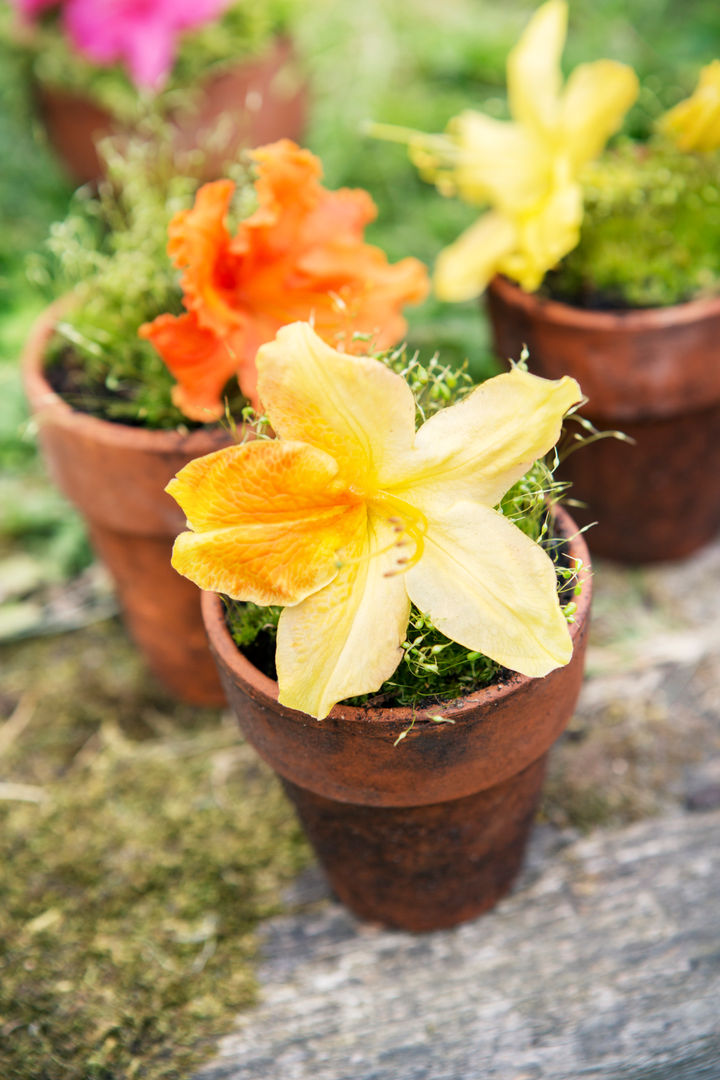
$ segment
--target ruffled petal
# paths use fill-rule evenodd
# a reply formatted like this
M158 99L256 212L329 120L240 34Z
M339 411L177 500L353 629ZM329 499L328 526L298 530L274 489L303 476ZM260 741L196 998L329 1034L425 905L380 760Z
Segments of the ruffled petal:
M571 638L558 601L554 565L542 549L496 511L470 503L460 503L440 518L429 520L422 559L405 574L408 595L442 633L470 649L479 651L510 669L532 677L540 677L568 662L572 654Z
M174 545L172 563L176 570L203 588L262 605L293 605L334 579L346 549L355 550L357 533L365 534L366 508L338 479L337 464L326 453L302 444L265 440L224 449L191 462L165 488L181 506L193 531L180 534Z
M186 308L195 312L201 325L220 335L237 326L244 316L234 297L235 280L239 270L237 257L230 252L230 236L226 224L226 218L236 185L231 180L219 180L204 185L197 191L193 207L175 215L169 226L168 252L178 267L185 268L182 280Z
M548 0L535 12L518 43L508 56L507 67L507 83L510 108L514 119L542 136L551 135L556 129L559 119L562 78L560 63L567 30L567 3L563 0Z
M464 401L436 413L417 431L415 451L404 459L398 459L396 478L386 481L392 493L421 509L426 516L438 517L458 501L472 500L489 507L497 505L507 490L524 475L536 460L548 452L559 438L563 418L570 407L583 399L580 388L575 380L567 376L557 381L544 379L517 369L488 380L476 388Z
M609 60L602 60L577 66L569 77L562 99L563 130L568 152L574 168L578 168L598 155L611 135L619 128L625 114L636 99L639 87L637 76L629 66Z
M225 413L221 395L226 383L242 366L245 359L242 335L238 333L226 339L220 338L211 331L200 326L194 312L177 317L167 314L161 315L151 323L143 324L138 331L139 335L151 342L173 375L178 381L172 392L172 401L188 418L206 423L219 419ZM255 378L244 383L243 392L248 398L254 390Z
M439 299L450 302L469 300L481 293L491 279L498 271L502 262L516 246L516 229L511 219L500 212L490 211L461 235L456 241L441 252L436 263L434 275L434 290Z
M379 517L370 516L363 534L357 533L355 546L347 551L347 561L333 581L297 606L282 611L278 629L276 661L281 703L322 720L337 701L360 694L376 691L394 671L402 658L401 645L406 632L410 608L403 574L392 574L393 554L384 550L393 544L393 529Z
M305 323L295 323L280 330L274 342L264 345L257 354L258 390L273 428L281 438L301 441L324 450L337 461L343 478L359 492L371 493L400 454L405 454L413 442L415 407L413 396L406 382L378 361L367 357L351 357L332 349Z

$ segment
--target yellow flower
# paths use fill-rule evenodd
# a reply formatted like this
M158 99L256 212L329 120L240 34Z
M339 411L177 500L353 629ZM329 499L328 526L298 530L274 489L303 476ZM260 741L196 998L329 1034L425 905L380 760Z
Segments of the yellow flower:
M499 121L474 111L465 111L451 121L445 136L426 137L410 134L409 153L424 177L436 183L441 194L456 194L469 204L490 205L492 209L440 255L435 272L435 289L441 299L451 301L467 300L478 294L497 271L508 275L529 291L538 288L546 271L577 245L582 215L582 190L578 178L581 167L600 152L636 97L638 85L634 72L627 66L606 59L576 67L563 89L560 62L567 26L566 0L550 0L537 10L507 62L507 83L512 122ZM392 129L375 128L391 137Z
M710 151L720 147L720 60L714 60L701 70L697 86L692 95L667 112L660 121L661 130L671 137L682 151Z
M216 452L188 464L166 488L185 512L190 530L176 539L172 565L203 588L262 605L282 605L276 656L281 703L322 719L338 700L378 689L399 664L412 600L446 636L529 676L541 676L568 661L573 648L557 597L555 573L547 554L494 508L504 494L558 439L563 415L582 396L574 379L547 381L516 369L485 382L462 402L435 414L415 433L415 400L406 382L375 359L339 353L324 343L305 322L285 327L258 352L259 393L278 439L253 441Z

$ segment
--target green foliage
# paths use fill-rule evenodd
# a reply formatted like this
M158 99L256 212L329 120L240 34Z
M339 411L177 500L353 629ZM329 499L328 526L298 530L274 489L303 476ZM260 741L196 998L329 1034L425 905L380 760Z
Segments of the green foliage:
M214 710L180 709L149 688L147 678L118 627L104 623L69 639L64 662L55 646L53 666L46 665L47 642L4 653L4 703L15 710L3 733L3 798L0 802L0 1070L3 1080L80 1080L171 1080L190 1075L213 1051L213 1038L229 1030L236 1011L254 1002L255 924L280 909L280 893L308 858L306 846L278 782L238 738L234 724L223 726ZM20 676L35 689L24 697L14 697Z
M287 28L297 4L296 0L265 0L260 4L242 0L231 5L221 18L183 34L171 74L161 93L154 95L135 86L123 65L101 66L85 58L73 48L56 15L52 14L39 21L32 36L23 43L35 77L39 82L88 97L117 117L131 122L148 115L165 116L168 108L192 103L192 88L211 71L230 66L246 57L261 53L273 36ZM11 27L5 27L5 37L11 41L14 35Z
M172 376L151 344L137 337L139 326L164 312L179 314L183 311L179 274L166 254L168 222L176 212L191 206L202 175L203 156L190 153L179 162L172 149L169 129L154 124L121 146L110 138L102 144L108 175L95 195L87 188L78 189L66 219L53 226L48 244L49 258L35 260L32 271L36 281L60 295L72 291L73 303L58 326L49 354L48 373L56 389L75 407L107 419L154 428L189 427L186 417L171 403ZM248 193L241 187L236 202L243 203ZM243 168L228 169L244 180ZM236 388L234 406L243 406Z
M584 183L585 207L580 243L546 279L543 291L557 298L583 307L650 307L671 305L720 291L720 152L691 154L679 150L658 138L641 145L627 141L589 167Z

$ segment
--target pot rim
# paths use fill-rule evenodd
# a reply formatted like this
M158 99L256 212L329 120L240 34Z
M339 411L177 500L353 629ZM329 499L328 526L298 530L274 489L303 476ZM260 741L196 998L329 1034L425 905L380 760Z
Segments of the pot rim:
M47 345L60 316L71 306L72 296L66 295L53 303L37 318L21 355L21 368L24 386L34 419L41 428L46 416L58 425L71 426L98 444L154 453L185 452L197 457L222 444L218 440L220 435L227 441L228 434L225 429L217 425L184 431L177 429L154 429L106 420L74 408L52 389L45 374L45 353Z
M325 720L318 721L304 713L278 704L278 685L250 662L233 641L225 620L222 599L218 593L203 591L201 601L204 620L209 639L220 660L239 682L252 690L254 698L289 717L301 718L313 724L331 721L345 723L359 731L363 725L358 722L371 723L379 737L387 737L388 731L400 732L412 726L416 731L423 726L440 727L430 717L440 712L455 719L467 712L494 707L515 693L524 691L541 680L514 672L504 681L490 685L444 703L413 708L409 706L358 706L335 704ZM569 556L582 561L579 579L582 585L575 620L569 627L573 646L584 631L588 620L592 595L592 567L586 542L569 513L560 506L553 506L553 512L562 534L569 544ZM545 678L549 678L561 668L549 672Z
M522 309L535 318L542 318L564 326L587 331L605 331L617 329L619 324L627 331L661 330L670 327L697 322L720 315L720 295L695 299L683 303L662 307L600 310L586 309L524 291L521 287L503 275L496 275L489 284L488 288L506 302Z

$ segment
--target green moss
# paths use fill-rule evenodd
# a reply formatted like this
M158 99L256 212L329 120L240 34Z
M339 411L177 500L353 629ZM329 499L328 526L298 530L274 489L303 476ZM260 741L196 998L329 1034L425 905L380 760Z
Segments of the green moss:
M3 730L3 797L0 801L0 1073L5 1080L116 1080L127 1077L161 1080L186 1076L213 1052L213 1037L230 1029L235 1012L255 1000L253 931L259 919L279 911L281 889L306 861L306 847L277 781L240 740L233 722L224 723L215 711L175 707L149 681L116 623L107 623L77 634L3 651L3 704L10 718Z
M587 307L651 307L671 305L720 291L720 152L697 154L684 153L658 139L643 145L626 141L590 166L584 179L585 204L580 243L547 278L543 291L566 302Z

